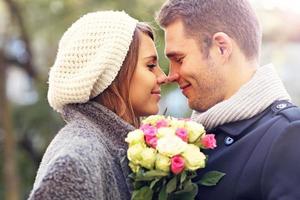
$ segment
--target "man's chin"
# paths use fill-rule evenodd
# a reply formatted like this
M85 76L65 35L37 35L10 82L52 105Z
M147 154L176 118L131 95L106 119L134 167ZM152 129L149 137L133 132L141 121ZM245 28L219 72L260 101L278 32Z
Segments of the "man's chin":
M188 104L191 109L199 112L204 112L208 110L209 108L204 104L198 101L194 101L188 100Z
M213 105L208 104L202 101L196 100L188 99L188 103L190 108L201 113L204 112L205 112L213 106Z

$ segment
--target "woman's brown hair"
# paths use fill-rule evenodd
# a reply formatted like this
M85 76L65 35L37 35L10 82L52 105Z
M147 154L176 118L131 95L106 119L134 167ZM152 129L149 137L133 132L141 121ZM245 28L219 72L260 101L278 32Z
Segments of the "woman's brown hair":
M110 86L101 93L101 94L94 98L95 100L114 112L120 117L137 128L140 124L140 120L139 117L135 115L132 105L129 98L129 90L131 81L135 71L137 65L139 52L140 42L140 37L139 32L148 35L154 41L154 36L153 31L150 26L145 23L138 23L134 32L133 38L128 51L127 55L119 72L117 76Z

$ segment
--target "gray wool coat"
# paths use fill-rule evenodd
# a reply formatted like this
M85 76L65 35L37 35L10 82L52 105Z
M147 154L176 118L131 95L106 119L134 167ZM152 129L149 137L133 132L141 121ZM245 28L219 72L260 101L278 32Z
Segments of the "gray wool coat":
M57 134L48 147L44 155L36 176L35 182L29 198L31 200L79 199L86 200L98 199L109 200L123 200L130 199L130 186L128 161L126 157L127 146L124 140L128 132L135 128L124 121L114 113L103 106L94 102L89 102L84 104L69 105L65 107L63 117L67 123L65 127Z

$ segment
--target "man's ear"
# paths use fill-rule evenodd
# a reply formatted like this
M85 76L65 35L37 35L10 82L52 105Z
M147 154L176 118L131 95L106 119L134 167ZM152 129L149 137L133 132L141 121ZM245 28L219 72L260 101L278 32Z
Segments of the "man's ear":
M217 49L219 54L226 60L229 58L232 53L233 47L232 40L226 33L222 32L218 32L214 34L212 40L213 38L213 43Z

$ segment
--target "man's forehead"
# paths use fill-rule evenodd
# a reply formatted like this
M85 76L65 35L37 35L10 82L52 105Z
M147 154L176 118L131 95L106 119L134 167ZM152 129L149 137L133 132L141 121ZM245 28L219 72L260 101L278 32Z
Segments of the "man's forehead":
M187 38L185 33L183 24L181 20L176 20L176 21L172 23L165 28L165 54L181 51L179 50L185 47L186 40Z
M166 55L169 54L177 54L178 51L183 48L182 44L173 42L171 41L172 42L168 42L166 41L165 47L165 51Z
M182 48L184 47L184 39L178 34L174 34L171 32L169 33L167 33L165 39L165 53L167 54L173 52L171 53L177 52Z
M178 35L177 37L169 37L171 38L166 37L165 42L165 55L170 58L171 57L179 56L183 54L183 51L185 51L187 47L186 44L186 39Z

